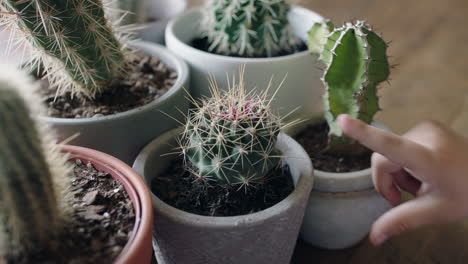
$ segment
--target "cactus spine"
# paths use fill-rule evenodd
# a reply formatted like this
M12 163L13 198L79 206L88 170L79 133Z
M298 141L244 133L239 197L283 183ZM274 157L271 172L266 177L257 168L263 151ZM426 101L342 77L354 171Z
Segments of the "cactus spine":
M284 0L208 0L204 9L204 15L205 19L202 25L204 33L208 38L210 45L209 49L213 52L224 55L245 56L249 57L256 56L270 57L279 55L282 52L295 52L299 41L294 34L289 24L287 16L291 6Z
M215 85L212 89L212 98L203 100L198 104L198 108L190 112L185 129L181 146L184 155L191 165L197 169L193 172L200 178L214 181L220 184L239 184L245 186L261 183L268 172L275 167L279 166L281 159L281 154L275 147L278 135L281 128L281 123L279 118L272 114L266 94L258 95L253 92L246 93L242 77L238 84L226 91L219 91Z
M66 177L68 170L65 166L65 158L58 153L57 148L48 142L48 138L42 138L42 133L47 131L45 127L38 126L30 117L30 111L38 110L30 105L37 105L39 101L24 100L18 93L18 89L22 89L31 94L32 81L25 81L27 77L15 73L6 75L7 69L2 69L0 79L0 216L0 255L10 254L18 254L22 256L41 250L54 250L53 238L58 235L69 215L65 193L67 184Z
M105 0L105 3L109 5L112 9L110 11L112 16L115 20L119 21L119 24L125 25L132 24L143 23L147 20L146 13L146 0Z
M91 98L109 88L109 83L115 78L121 76L126 67L126 63L122 45L114 34L112 27L105 18L102 0L32 0L28 1L10 0L0 2L0 10L10 14L16 14L16 17L10 16L9 23L15 24L26 40L36 52L35 61L43 63L48 73L48 77L52 84L59 89L59 93L63 93L65 89L70 90L72 94L82 95Z
M383 39L361 20L354 23L347 23L342 27L336 28L330 23L316 24L309 33L309 50L315 53L320 53L320 57L326 66L323 78L326 90L324 97L324 103L325 117L330 128L329 141L330 148L341 148L353 142L344 136L336 121L337 116L341 114L348 114L367 123L371 123L375 114L380 110L378 102L377 87L382 82L388 80L390 69L386 54L387 45Z

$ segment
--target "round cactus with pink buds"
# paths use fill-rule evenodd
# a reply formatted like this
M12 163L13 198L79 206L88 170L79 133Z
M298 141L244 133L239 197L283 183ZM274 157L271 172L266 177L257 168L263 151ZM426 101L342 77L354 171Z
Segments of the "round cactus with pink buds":
M238 184L248 186L263 182L266 174L274 168L279 166L281 161L281 154L275 147L278 135L281 128L281 120L271 112L266 93L259 95L252 92L246 93L242 79L239 84L225 91L221 91L212 88L212 98L204 99L198 104L198 108L190 112L188 118L181 145L184 154L193 173L202 179L212 180L222 184Z

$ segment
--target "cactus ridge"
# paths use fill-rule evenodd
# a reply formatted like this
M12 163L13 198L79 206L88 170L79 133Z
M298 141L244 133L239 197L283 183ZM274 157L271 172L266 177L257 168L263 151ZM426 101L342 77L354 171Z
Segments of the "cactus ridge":
M0 11L15 15L5 16L2 23L16 29L20 33L20 40L29 44L34 52L32 63L37 64L42 63L45 67L51 85L57 88L60 95L69 90L74 95L92 98L109 88L109 82L123 74L127 66L125 61L124 46L120 43L118 38L120 33L116 33L106 18L103 4L101 0L32 0L28 1L10 0L0 2Z
M210 44L209 50L218 54L250 57L257 56L263 56L270 57L279 55L282 52L295 52L300 41L294 34L288 21L288 14L290 10L290 5L284 0L208 0L204 9L204 20L202 24L202 29Z
M335 119L341 114L348 114L367 123L371 123L375 114L380 110L378 102L377 88L380 83L387 80L389 76L390 69L386 54L387 48L385 41L366 24L362 20L355 23L347 23L342 27L336 28L330 23L316 24L309 33L309 50L320 55L320 59L325 63L326 68L322 79L325 85L324 106L325 116L330 128L330 147L352 143L344 136Z
M70 169L65 166L65 157L59 154L56 147L50 142L45 142L49 137L42 138L41 133L46 131L46 127L41 127L30 118L30 111L35 108L28 105L37 104L41 101L27 101L18 93L18 88L23 91L30 90L26 87L20 87L16 85L32 85L32 83L8 80L5 78L28 78L15 73L6 75L3 69L0 78L0 146L0 207L0 255L11 254L27 255L28 253L42 249L53 250L56 246L53 241L60 233L69 214L69 209L67 205L66 186L67 182L66 176ZM56 160L51 160L52 156ZM51 166L51 162L56 164Z
M275 147L277 137L282 127L280 118L272 114L266 94L257 95L254 91L247 93L244 86L243 79L237 84L225 91L219 91L215 84L212 89L213 98L206 98L197 104L197 109L190 111L181 144L181 149L189 164L195 168L192 172L200 178L222 184L238 184L245 187L262 183L266 174L272 169L280 165L281 154Z

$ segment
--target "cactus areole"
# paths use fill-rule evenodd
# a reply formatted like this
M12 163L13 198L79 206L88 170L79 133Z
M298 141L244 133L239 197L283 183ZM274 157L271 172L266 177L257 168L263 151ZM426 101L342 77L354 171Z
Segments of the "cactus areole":
M193 167L192 172L200 178L217 182L221 184L241 184L246 186L261 182L267 173L274 168L280 166L281 154L275 147L276 141L281 128L280 119L271 113L268 100L262 95L256 95L252 93L246 93L242 84L226 91L213 91L213 97L202 101L197 109L190 112L181 145L184 155Z
M51 85L57 87L59 91L69 90L73 94L93 98L98 94L108 89L110 81L123 74L126 64L123 48L105 15L102 0L31 0L27 1L13 0L5 0L0 3L0 10L17 16L11 16L6 23L16 26L22 35L22 40L32 46L33 56L36 63L42 63L45 67Z
M284 0L208 0L204 8L205 13L202 28L203 34L207 37L210 44L209 50L217 54L250 57L273 57L285 52L291 53L296 51L299 41L293 32L289 24L287 15L290 10L290 5Z
M341 114L346 114L370 124L374 116L380 109L378 102L377 87L382 82L388 80L390 69L386 54L387 45L383 39L361 20L354 23L347 23L342 27L336 28L329 22L314 25L309 33L309 50L313 53L318 53L326 66L324 73L323 80L326 90L323 100L324 104L325 118L330 128L329 137L329 149L344 149L356 143L344 136L335 119Z

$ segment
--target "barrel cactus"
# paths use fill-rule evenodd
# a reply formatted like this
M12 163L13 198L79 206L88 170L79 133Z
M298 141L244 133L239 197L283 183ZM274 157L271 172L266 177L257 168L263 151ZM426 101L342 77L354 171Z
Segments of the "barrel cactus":
M107 90L111 81L125 73L128 64L125 59L124 48L112 26L105 16L105 12L102 0L33 0L27 1L5 0L0 2L0 11L6 14L3 22L15 27L20 34L25 43L31 46L30 50L33 51L34 62L40 63L44 66L52 86L57 87L59 94L70 91L72 95L84 96L92 99L98 94Z
M286 0L208 0L204 8L204 20L202 24L202 29L204 34L208 39L210 52L226 55L254 57L252 56L267 57L277 56L283 52L294 52L298 46L299 40L294 34L289 24L287 15L290 10L290 6Z
M344 136L335 119L341 114L348 114L369 124L373 121L373 117L380 109L377 88L380 83L389 79L390 67L387 58L387 43L367 25L360 20L355 23L347 23L342 27L336 28L329 22L322 23L314 25L309 33L309 50L314 53L318 53L326 66L323 78L326 90L324 97L324 104L325 118L330 128L329 139L329 149L344 149L354 142Z
M199 178L224 184L249 186L263 182L266 175L270 170L280 165L281 154L275 147L276 141L281 128L281 120L271 112L266 93L259 95L252 93L246 93L242 80L239 84L226 91L213 90L213 96L202 100L196 109L190 112L185 129L181 146L183 153L191 167L196 168L192 171Z
M45 250L51 252L57 248L53 241L59 234L70 216L70 207L67 202L67 183L66 176L69 170L65 165L65 157L58 152L57 148L49 138L50 131L34 122L30 116L30 112L39 110L38 104L39 100L29 100L20 95L18 91L25 90L26 98L31 98L32 81L26 81L27 77L14 73L2 68L0 72L0 210L0 256L10 255L25 256L31 253Z

